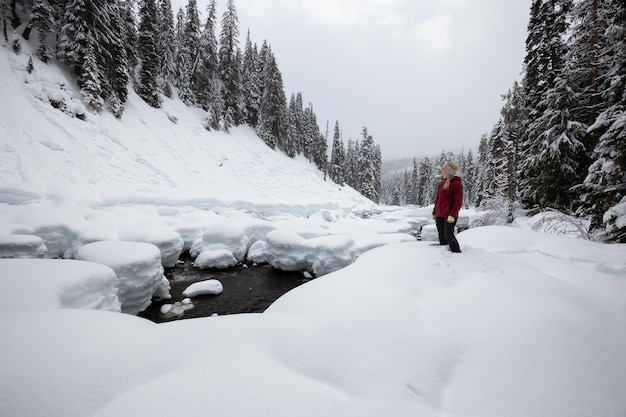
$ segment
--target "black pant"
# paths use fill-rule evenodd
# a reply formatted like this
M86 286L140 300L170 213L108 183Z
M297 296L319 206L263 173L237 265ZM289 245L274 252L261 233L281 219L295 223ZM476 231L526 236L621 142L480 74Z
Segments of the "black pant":
M436 224L438 232L439 241L440 245L449 245L452 252L459 253L461 252L459 244L454 234L454 230L456 225L457 219L452 223L448 223L444 217L436 217Z

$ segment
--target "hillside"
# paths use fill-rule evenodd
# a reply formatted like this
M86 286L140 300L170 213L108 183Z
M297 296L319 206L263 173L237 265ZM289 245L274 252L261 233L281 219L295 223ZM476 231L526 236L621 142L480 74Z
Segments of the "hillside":
M119 120L109 113L96 114L86 110L74 85L57 65L43 63L34 58L32 73L26 71L31 51L29 44L23 44L21 53L17 56L8 45L2 44L0 51L0 75L4 92L0 97L0 203L12 204L45 200L58 204L74 204L105 205L117 202L136 202L144 198L152 202L185 201L201 206L227 205L240 207L313 206L332 204L341 208L369 207L373 204L349 187L339 186L325 179L322 173L303 157L291 158L266 146L248 126L240 126L229 133L210 131L204 128L206 113L186 106L178 100L164 99L162 108L154 109L145 104L133 91L129 91L129 97L123 117Z

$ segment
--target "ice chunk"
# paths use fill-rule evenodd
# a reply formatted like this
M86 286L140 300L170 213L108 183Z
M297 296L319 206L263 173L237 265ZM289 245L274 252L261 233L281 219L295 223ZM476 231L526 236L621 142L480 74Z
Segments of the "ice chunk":
M255 241L248 250L247 259L255 263L267 263L267 245L265 241Z
M200 295L217 295L223 293L223 286L221 282L215 279L206 280L194 283L189 286L182 292L185 297L194 297Z

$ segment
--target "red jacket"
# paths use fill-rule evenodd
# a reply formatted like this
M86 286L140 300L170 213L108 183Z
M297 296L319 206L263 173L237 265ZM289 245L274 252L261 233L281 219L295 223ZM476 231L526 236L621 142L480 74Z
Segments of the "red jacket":
M447 217L450 215L457 219L459 212L463 202L463 185L460 177L454 176L450 182L450 187L446 190L444 190L445 179L439 183L433 214L437 217Z

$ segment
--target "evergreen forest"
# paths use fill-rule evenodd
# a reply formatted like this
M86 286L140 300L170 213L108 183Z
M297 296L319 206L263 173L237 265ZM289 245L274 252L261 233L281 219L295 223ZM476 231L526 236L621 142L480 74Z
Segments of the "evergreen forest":
M269 42L254 43L248 30L243 46L239 44L240 30L234 0L225 0L225 10L218 23L216 0L210 0L202 22L196 0L191 0L174 15L170 0L0 0L0 24L3 38L19 53L21 42L36 36L36 59L48 64L52 59L65 67L74 79L86 105L95 113L107 111L122 119L129 89L133 89L148 105L159 108L164 97L175 97L206 112L205 129L229 131L233 127L247 123L267 145L291 156L303 155L317 165L331 181L350 185L365 196L382 204L432 204L440 165L447 160L457 160L465 183L465 204L493 214L492 223L510 223L519 209L531 214L546 211L559 212L585 223L589 238L606 242L626 242L626 28L626 2L622 0L531 0L522 76L503 96L503 105L492 130L481 138L476 155L471 149L457 154L443 152L436 158L425 157L411 161L413 166L381 179L382 153L365 126L358 139L344 143L339 122L335 123L331 139L328 125L322 134L312 104L304 105L301 92L286 97L281 73Z
M381 200L388 204L432 204L440 165L447 160L455 160L460 164L465 188L465 204L491 214L484 219L492 223L510 223L519 209L531 214L548 211L561 213L582 223L589 238L606 242L626 243L626 2L618 0L532 0L521 82L515 81L503 97L503 106L492 131L481 138L476 156L471 150L457 154L445 151L437 158L426 157L413 161L412 167L396 171L382 180Z
M5 41L10 42L15 52L19 53L22 42L36 36L36 58L45 63L54 60L65 67L74 79L86 106L95 113L109 111L119 118L123 118L125 104L131 87L149 106L159 108L164 97L177 97L187 105L199 108L206 112L205 129L228 131L233 127L245 124L251 126L268 146L282 151L291 157L302 155L317 166L330 179L340 184L346 183L371 200L378 201L382 160L379 147L364 126L361 138L344 145L337 121L331 159L328 155L329 131L322 133L312 104L304 105L301 92L293 93L287 101L282 75L269 42L263 41L260 47L252 41L249 30L242 48L239 42L239 23L234 0L226 0L225 10L218 23L216 0L210 0L206 10L206 20L202 21L196 0L191 0L174 15L171 0L0 0L0 23Z

